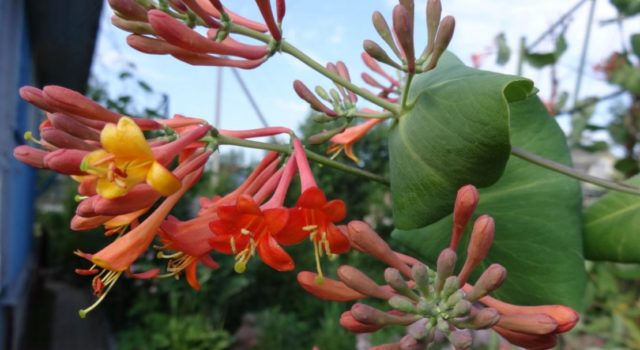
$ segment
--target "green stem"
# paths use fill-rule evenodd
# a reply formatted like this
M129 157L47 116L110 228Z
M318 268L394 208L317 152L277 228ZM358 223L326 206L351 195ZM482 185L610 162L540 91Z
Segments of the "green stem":
M294 57L316 71L338 84L357 94L367 100L391 112L395 115L399 115L400 110L397 104L388 101L364 89L359 87L338 75L333 73L294 46L282 39L279 45L281 51L286 53ZM240 26L236 25L232 23L229 31L240 34L268 43L272 40L271 36Z
M359 112L353 112L348 115L348 116L361 118L374 119L386 119L391 118L394 116L392 112L373 113Z
M407 77L406 83L403 90L402 99L401 103L400 108L401 111L405 111L407 108L407 102L409 93L409 89L411 85L414 75L415 74L409 73Z
M388 186L390 184L388 179L361 169L357 168L332 160L314 152L305 149L306 156L311 160L339 170L357 175L367 179L381 183ZM282 153L291 154L292 150L289 146L285 145L261 142L231 137L223 135L217 135L217 141L218 145L232 145L256 149L270 150Z
M511 154L526 161L573 178L578 180L596 185L608 189L635 195L640 195L640 188L622 183L614 182L585 174L570 167L547 159L515 146L512 146Z

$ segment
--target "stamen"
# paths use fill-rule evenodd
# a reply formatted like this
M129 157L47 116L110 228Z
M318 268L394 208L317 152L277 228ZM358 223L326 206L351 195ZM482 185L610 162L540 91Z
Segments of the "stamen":
M106 290L101 295L98 300L88 307L84 309L79 310L79 315L81 318L85 318L87 314L97 307L104 299L108 294L114 285L117 280L121 275L122 271L117 272L115 271L110 271L107 274L107 278L108 282L102 281L104 287L106 285Z

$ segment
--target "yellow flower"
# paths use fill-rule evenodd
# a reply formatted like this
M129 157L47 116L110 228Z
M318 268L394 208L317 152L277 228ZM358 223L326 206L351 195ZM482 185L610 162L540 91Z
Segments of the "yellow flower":
M82 160L81 170L98 177L96 192L104 198L112 199L125 195L135 185L146 181L150 186L163 195L167 196L177 191L181 185L180 181L168 170L155 159L152 151L141 130L131 118L121 117L117 124L108 123L101 132L100 139L103 149L97 150L90 153Z

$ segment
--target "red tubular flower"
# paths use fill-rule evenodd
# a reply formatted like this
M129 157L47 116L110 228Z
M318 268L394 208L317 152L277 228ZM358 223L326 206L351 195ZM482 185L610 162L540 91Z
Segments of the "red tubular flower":
M254 21L248 19L238 15L231 11L226 8L223 8L224 11L234 23L263 33L268 31L268 28L264 24ZM195 0L198 5L205 11L210 15L216 18L221 18L221 12L220 8L222 7L219 1L205 0Z
M283 244L295 244L309 236L314 245L314 253L320 280L323 278L319 258L325 253L329 256L347 252L350 248L349 239L336 227L335 223L343 220L346 215L346 206L342 200L327 200L323 192L317 187L302 145L298 139L294 139L294 154L301 178L302 193L294 207L289 210L289 222L277 240Z
M282 38L282 34L280 29L277 24L272 11L271 7L270 0L256 0L256 4L257 4L263 18L271 34L275 40L279 42ZM280 23L281 18L277 19Z
M170 275L177 275L184 270L187 282L194 290L200 290L200 285L197 276L197 264L201 263L210 268L215 269L219 267L209 254L212 249L208 242L212 235L207 222L196 218L186 221L180 221L174 217L170 217L160 226L160 236L163 243L163 248L177 252L170 255L159 254L160 257L169 259L168 265L167 269Z

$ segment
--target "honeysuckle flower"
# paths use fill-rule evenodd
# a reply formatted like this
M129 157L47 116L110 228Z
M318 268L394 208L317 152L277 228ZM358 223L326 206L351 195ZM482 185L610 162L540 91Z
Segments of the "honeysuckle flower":
M166 198L158 208L141 223L128 232L121 235L113 242L95 254L88 254L76 250L76 255L85 258L94 264L89 270L95 270L97 274L93 280L94 292L99 298L95 303L79 312L82 318L101 303L122 274L131 270L131 266L148 248L155 237L163 221L185 192L194 185L200 174L196 171L188 175L183 179L181 188Z
M181 221L173 217L169 217L160 227L160 235L163 245L161 249L174 251L174 254L165 254L161 252L157 255L162 258L169 259L167 266L168 275L177 275L184 270L187 283L195 290L200 290L200 284L197 277L197 264L201 263L210 268L215 269L219 267L209 254L212 249L208 242L212 235L207 223L214 218L208 218L204 221L198 217L191 220Z
M289 209L289 221L279 238L279 242L286 244L295 244L309 237L313 243L319 281L323 278L320 262L320 257L325 254L331 257L335 255L347 252L350 248L349 240L337 227L335 223L343 220L346 216L346 206L342 200L335 200L327 201L326 196L317 186L311 170L302 145L298 139L294 139L294 157L299 170L302 193L293 208Z
M98 176L96 192L105 198L115 198L125 195L134 185L145 182L161 194L167 196L177 191L180 187L180 182L173 174L157 161L142 132L132 119L124 117L119 120L117 125L113 124L107 124L101 133L101 142L103 149L92 152L85 157L82 163L81 169L86 172Z
M360 161L353 151L353 145L370 131L376 125L384 121L382 118L372 118L359 125L345 129L343 132L334 136L330 139L331 143L326 152L330 154L333 159L335 157L344 150L345 155L357 163Z

